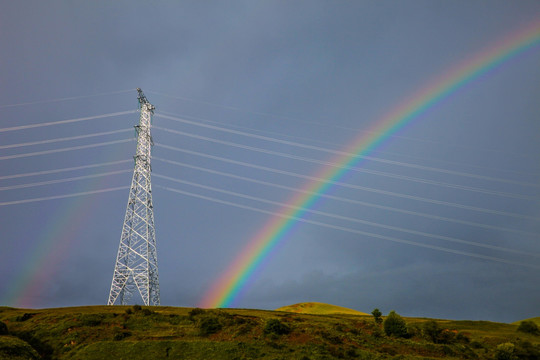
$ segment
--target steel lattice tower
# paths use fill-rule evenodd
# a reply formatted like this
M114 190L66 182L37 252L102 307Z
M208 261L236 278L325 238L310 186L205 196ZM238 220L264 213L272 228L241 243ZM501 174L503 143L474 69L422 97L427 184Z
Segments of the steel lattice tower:
M134 293L138 292L142 298L144 305L160 305L160 297L156 245L151 183L151 149L153 142L151 135L151 118L155 108L147 99L140 88L137 88L140 111L140 117L139 124L135 127L137 134L137 145L134 170L120 242L109 296L108 305L119 304L123 305L128 304Z

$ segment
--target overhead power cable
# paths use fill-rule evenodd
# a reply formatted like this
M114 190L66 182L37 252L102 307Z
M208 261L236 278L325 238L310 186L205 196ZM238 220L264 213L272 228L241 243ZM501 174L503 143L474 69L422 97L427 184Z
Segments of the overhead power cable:
M248 177L215 170L180 162L169 160L159 157L154 156L153 159L181 167L193 169L200 171L254 183L295 192L313 195L317 194L321 197L348 203L376 208L383 210L395 212L437 220L488 229L492 230L509 232L529 236L538 236L539 234L529 232L475 222L456 219L425 213L376 204L358 200L325 194L321 194L297 188L260 180Z
M162 144L155 143L155 146L171 150L199 156L211 159L234 164L249 167L280 174L301 178L312 181L316 181L322 184L326 183L340 186L348 188L360 190L417 201L452 207L497 215L531 220L540 221L540 218L513 213L460 204L445 201L426 198L418 196L404 194L351 184L310 176L253 164L202 153Z
M310 125L314 125L351 131L358 133L362 132L382 135L384 133L371 130L367 130L362 128L357 128L349 126L344 126L336 125L335 122L323 122L311 121L295 118L288 116L263 112L252 111L237 107L223 105L210 102L197 100L161 93L159 92L147 91L148 93L152 93L157 95L180 100L209 105L230 110L276 118L309 124ZM471 146L451 144L451 145L443 142L430 139L423 139L394 134L389 137L412 141L450 146L456 148L471 149L475 151L482 151L494 153L510 153L522 157L530 157L530 155L521 153L504 151L496 149L480 148Z
M343 166L338 163L327 162L305 157L253 147L232 142L212 138L175 130L154 126L155 129L166 131L176 134L212 142L267 154L312 163L334 167L341 169L346 169L357 172L360 172L403 180L444 187L467 191L482 193L487 194L526 200L531 200L530 196L518 194L496 191L473 187L448 183L444 182L389 173L357 167ZM502 181L507 182L504 179ZM537 184L532 185L537 186Z
M1 156L0 160L14 159L17 158L29 157L48 154L55 153L70 151L103 146L116 144L129 142L135 139L124 139L122 140L116 140L112 141L93 144L83 145L57 149L47 150L29 153Z
M123 90L108 92L101 93L90 95L86 95L70 97L59 98L46 100L41 100L37 101L27 102L12 104L0 105L0 108L16 107L21 106L39 104L58 102L80 99L109 95L131 92L136 89L129 89L127 90Z
M85 121L104 118L118 116L135 113L138 111L136 110L129 110L127 111L117 112L85 117L70 119L49 122L33 124L24 125L5 128L0 128L0 132L5 132L22 130L41 127L57 125Z
M278 206L282 208L286 208L302 212L306 212L335 219L342 220L389 230L401 232L450 242L463 244L495 250L536 257L540 257L540 254L537 254L481 243L445 236L393 226L335 214L292 205L280 202L265 199L240 193L192 182L158 174L152 176L183 184L189 185L195 187L241 198L264 203Z
M282 133L280 132L258 129L251 127L228 123L226 129L233 128L256 132L262 134L268 134L282 137L294 140L295 143L299 143L299 140L308 142L334 146L335 147L341 147L344 145L333 142L318 140L312 138ZM496 168L478 165L468 164L461 162L429 158L428 161L442 163L454 166L458 165L461 166L482 171L494 171L519 175L536 176L540 174L518 171L507 169ZM221 122L187 115L179 115L161 110L155 115L159 117L162 114L168 115L182 120L187 119L194 121L199 124L204 123L208 123L220 125L225 125ZM384 150L375 150L377 153L390 155L425 161L427 157L415 156L409 154L399 153ZM337 149L328 149L332 151ZM379 159L379 157L374 157L375 159Z
M10 201L0 202L0 206L14 205L19 204L36 202L52 200L66 198L81 196L89 195L107 192L122 190L129 189L129 186L122 186L120 187L113 187L104 189L89 191L59 195L50 196L25 199Z
M131 168L126 170L120 170L103 173L86 175L74 177L58 179L44 181L38 182L30 183L15 185L0 187L0 191L12 190L17 189L25 188L55 184L74 181L92 178L99 177L114 175L133 171Z
M103 136L120 133L133 131L133 129L121 129L112 131L96 133L67 137L59 138L44 140L29 142L13 144L5 145L0 145L0 149L14 148L16 147L31 146L36 145L53 143L65 141L77 140L81 139L94 137L99 136Z
M202 195L165 186L157 185L155 186L168 191L217 203L232 206L243 209L288 219L332 229L339 230L355 234L404 244L436 250L449 253L493 261L515 265L523 266L531 268L540 269L540 266L531 264L513 261L496 257L478 254L427 244L401 239L394 237L382 235L330 224L298 217L291 217L281 213L277 213L270 211L254 207L223 200L208 196Z
M438 168L378 158L365 155L361 155L329 149L317 146L302 144L295 142L268 137L219 127L211 125L197 123L192 121L180 119L158 114L157 116L208 128L235 134L283 144L313 150L329 153L341 156L346 156L394 165L443 173L447 174L479 179L520 185L525 186L540 187L540 184L524 182L482 175L468 173L445 169ZM239 144L231 142L166 128L154 126L155 129L212 142L241 148L294 159L311 162L358 171L362 171L366 172L368 170L327 162L317 161L312 159L295 156L249 146ZM376 172L380 174L387 174L389 173Z
M85 169L105 166L114 165L130 162L133 163L133 160L120 160L118 161L106 162L95 164L84 165L80 166L72 167L47 170L25 173L17 174L10 175L0 176L0 180L25 177L42 175L72 171L80 170Z

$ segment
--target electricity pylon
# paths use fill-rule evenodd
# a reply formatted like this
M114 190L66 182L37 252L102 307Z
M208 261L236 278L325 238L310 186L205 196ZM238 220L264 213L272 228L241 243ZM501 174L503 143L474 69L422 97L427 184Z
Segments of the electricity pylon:
M108 301L108 305L120 304L125 306L131 300L134 293L138 292L142 298L144 305L160 305L160 297L153 208L151 182L151 149L153 142L150 131L151 125L151 118L155 108L147 99L140 88L137 88L140 111L139 125L135 126L137 134L137 145L134 170L120 242Z

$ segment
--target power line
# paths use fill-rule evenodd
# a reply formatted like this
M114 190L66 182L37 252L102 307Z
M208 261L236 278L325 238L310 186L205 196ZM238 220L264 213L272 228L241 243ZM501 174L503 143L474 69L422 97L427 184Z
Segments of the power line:
M134 129L121 129L119 130L110 131L106 132L94 133L85 135L81 135L68 137L59 138L44 140L29 142L13 144L5 145L0 146L0 149L14 148L17 147L30 146L44 144L81 139L94 137L98 136L102 136L131 131Z
M524 182L463 172L426 166L391 160L383 159L365 155L361 155L310 145L253 134L195 122L158 114L156 116L190 124L230 133L292 146L329 153L341 156L353 157L356 158L417 169L443 173L453 175L500 182L520 185L525 186L540 187L540 184ZM235 143L197 135L190 133L154 126L154 128L172 133L231 146L235 146L255 151L258 151L280 156L285 156L282 153L246 146L239 145ZM337 166L353 170L356 169L353 167L345 167L341 165L327 162L317 162L324 165ZM298 159L305 161L316 162L312 159L298 157ZM356 171L366 171L364 169Z
M74 181L86 179L91 178L107 176L130 172L133 170L129 169L127 170L120 170L103 173L95 174L66 178L37 182L8 186L0 187L0 191L12 190L17 189L33 187L61 183Z
M135 113L138 110L129 110L127 111L117 112L100 115L78 118L63 120L56 121L43 123L24 125L5 128L0 128L0 132L15 131L41 127L56 125L85 121L103 118L118 116Z
M215 198L160 185L155 186L168 191L214 202L235 207L279 217L320 226L336 230L339 230L351 233L389 241L441 251L449 253L493 261L515 265L523 266L531 268L540 269L540 266L526 263L517 262L505 259L483 255L431 245L397 238L363 231L307 219L296 217L291 217L283 214L236 203Z
M19 204L36 202L52 200L57 199L67 198L81 196L89 195L107 192L122 190L129 189L129 186L124 186L120 187L114 187L98 190L74 193L62 195L49 196L45 197L41 197L26 199L12 201L0 202L0 206L3 206Z
M536 254L487 244L464 240L456 238L403 228L354 218L297 206L252 196L201 184L157 174L153 176L178 183L187 185L241 198L278 206L298 211L307 212L314 214L332 218L380 228L412 234L440 240L463 244L491 249L501 251L536 257L540 257L540 254Z
M120 160L118 161L106 162L95 164L85 165L73 167L63 168L48 170L39 171L26 173L1 176L0 175L0 180L25 177L32 176L43 175L71 171L99 167L120 164L130 162L131 164L134 160Z
M116 140L112 141L93 144L76 146L64 148L48 150L41 151L29 153L10 155L0 157L0 160L14 159L17 158L29 157L48 154L55 153L70 151L103 146L116 144L129 142L135 139L125 139L123 140Z
M239 148L287 158L296 160L339 168L348 170L393 178L426 184L433 185L462 190L518 199L527 200L532 200L529 196L511 193L489 190L473 187L448 183L426 179L400 175L384 172L362 168L349 166L343 166L338 163L328 162L300 156L253 147L236 143L198 135L190 133L154 126L155 129L169 132L180 135ZM493 178L493 181L508 182L509 180ZM540 186L537 184L532 184L532 186Z
M532 220L536 221L540 221L540 218L513 213L454 203L411 195L402 194L363 186L350 184L296 173L253 164L221 157L202 153L162 144L156 144L156 146L171 150L199 156L211 159L234 164L271 172L319 182L320 183L326 183L354 189L412 200L457 208L503 216Z
M241 180L296 192L313 195L317 194L322 197L334 200L365 206L372 207L384 210L432 219L437 220L472 226L493 230L511 232L528 236L538 236L538 234L502 227L475 222L456 219L430 214L414 211L401 209L394 207L386 206L348 198L325 194L319 194L314 192L278 184L220 171L192 165L185 163L169 160L154 156L153 159L181 167L188 168Z
M310 121L287 116L276 114L246 110L242 108L222 105L210 102L191 99L162 93L158 92L148 91L148 93L152 93L157 95L180 100L209 105L230 110L276 118L309 124L310 125L314 125L339 129L349 131L370 133L382 135L383 133L371 130L346 126L340 126L333 123L327 123L314 121ZM521 153L504 151L494 149L480 148L469 146L451 144L453 145L446 144L440 141L429 139L423 139L398 135L391 135L390 137L411 141L435 144L442 144L456 148L472 149L476 151L480 150L482 151L494 153L510 153L522 157L531 157Z
M494 171L520 175L539 175L536 173L531 173L506 169L475 165L452 161L422 157L387 151L375 150L377 153L409 158L409 159L424 160L452 165L458 165L485 171L485 170ZM280 132L266 130L262 130L250 127L227 123L226 127L252 131L263 134L270 134L291 139L295 139L296 144L300 140L337 147L342 145L335 142L323 141L301 136L285 134ZM169 115L181 120L187 119L196 120L198 125L202 122L215 124L224 125L222 122L186 115L179 115L164 111L158 111L157 116L161 114ZM338 151L334 149L328 149L334 151ZM374 157L375 159L379 159L379 157ZM182 118L178 118L178 116L182 116Z
M55 102L59 102L86 98L95 97L106 95L110 95L130 92L134 90L133 88L128 90L123 90L108 92L100 93L91 95L87 95L71 97L58 98L54 99L34 101L32 102L27 102L12 104L0 105L0 108L16 107L29 105L49 103Z

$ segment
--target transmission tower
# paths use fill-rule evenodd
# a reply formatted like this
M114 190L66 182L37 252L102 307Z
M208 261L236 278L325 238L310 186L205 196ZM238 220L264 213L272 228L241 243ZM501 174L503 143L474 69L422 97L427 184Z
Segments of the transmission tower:
M151 135L151 118L155 108L147 99L140 88L137 88L140 111L140 117L139 124L135 127L137 134L137 145L134 170L120 242L109 296L108 305L120 304L125 306L132 298L133 294L138 292L142 298L144 305L160 305L160 297L154 220L151 185L151 149L153 142Z

